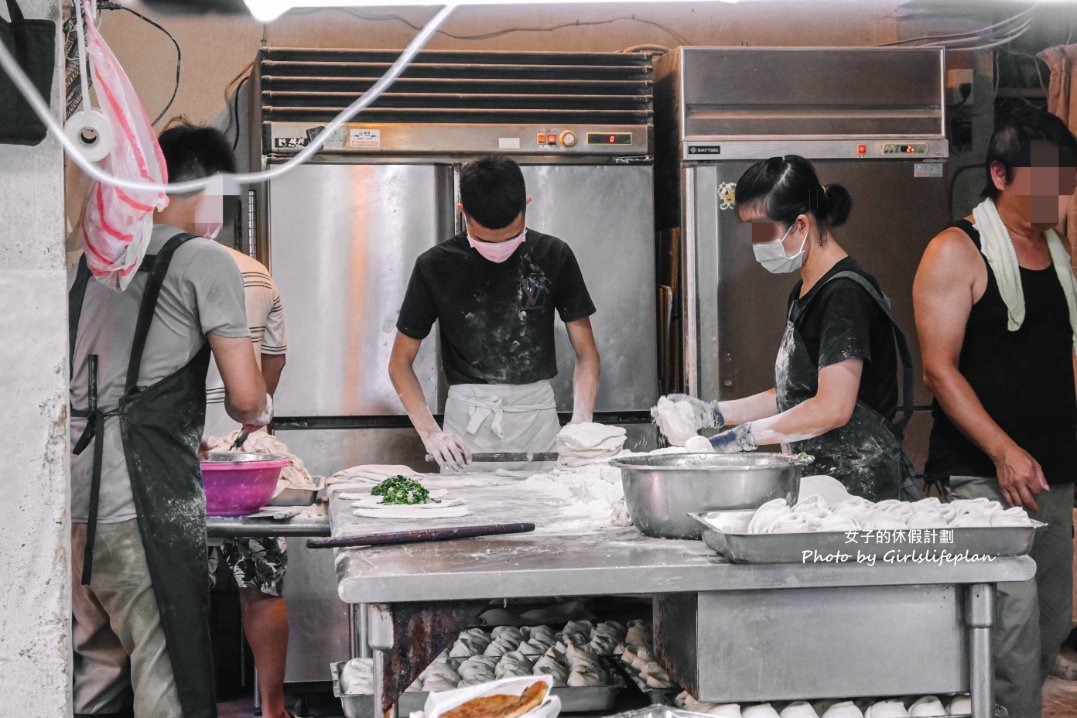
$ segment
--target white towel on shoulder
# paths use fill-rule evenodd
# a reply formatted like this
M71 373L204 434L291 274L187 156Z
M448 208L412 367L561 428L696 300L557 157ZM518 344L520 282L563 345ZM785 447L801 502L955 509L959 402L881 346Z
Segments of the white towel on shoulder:
M973 210L973 217L980 236L981 251L995 276L1001 296L1007 308L1009 331L1017 331L1022 325L1025 318L1025 304L1018 260L1008 231L992 199L986 199ZM1077 347L1077 282L1072 269L1070 256L1055 230L1046 230L1045 235L1053 265L1066 298L1075 347Z

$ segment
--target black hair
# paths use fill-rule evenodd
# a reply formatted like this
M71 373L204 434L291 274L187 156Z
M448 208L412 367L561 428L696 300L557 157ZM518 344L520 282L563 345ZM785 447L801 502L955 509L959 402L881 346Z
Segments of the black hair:
M735 203L739 211L755 206L761 207L768 219L788 227L792 225L800 214L812 214L824 232L839 226L847 220L852 207L851 195L843 186L835 184L822 186L814 168L805 158L795 155L786 155L757 162L747 169L738 181L735 190Z
M1061 119L1021 98L998 98L995 103L994 116L995 128L989 142L985 164L986 184L981 196L993 199L997 198L999 191L991 179L991 165L998 161L1005 169L1006 182L1011 182L1013 168L1033 166L1032 147L1035 140L1045 141L1059 148L1059 167L1077 167L1077 139Z
M166 162L169 182L182 182L210 177L219 173L234 173L236 169L235 160L231 144L220 130L209 126L197 126L189 124L179 124L168 128L159 135L158 141Z
M511 224L526 207L526 190L523 175L518 165L512 159L496 156L488 156L465 165L461 172L460 183L461 203L466 214L488 229L501 229Z

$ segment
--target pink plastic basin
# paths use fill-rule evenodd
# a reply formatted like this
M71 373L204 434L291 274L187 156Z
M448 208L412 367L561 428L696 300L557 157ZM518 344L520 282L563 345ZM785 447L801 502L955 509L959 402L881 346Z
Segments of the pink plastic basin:
M273 457L266 460L240 461L202 461L201 466L207 504L207 516L239 516L257 512L272 497L282 469L290 465L290 459Z

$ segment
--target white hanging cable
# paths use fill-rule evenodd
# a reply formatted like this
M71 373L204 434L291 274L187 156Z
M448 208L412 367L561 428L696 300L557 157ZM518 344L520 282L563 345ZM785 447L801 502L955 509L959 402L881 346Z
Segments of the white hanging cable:
M163 184L119 178L103 170L87 158L80 148L67 136L45 102L5 45L0 42L0 66L7 73L33 110L60 142L74 162L90 177L104 183L131 190L164 191L175 194L200 191L220 182L220 178L240 184L254 184L268 181L283 175L304 163L319 151L328 139L346 123L371 104L400 76L414 58L430 40L456 7L458 2L446 3L411 41L381 78L366 92L337 116L303 150L286 162L264 171L252 173L228 174L176 183Z
M989 43L974 46L964 47L956 47L948 48L948 52L962 52L984 50L993 48L1010 43L1023 35L1032 27L1034 18L1030 18L1029 20L1023 23L1021 27L1009 35Z
M80 76L82 100L82 109L85 111L92 109L90 105L88 70L88 64L86 58L85 29L82 8L82 0L75 0L76 26L76 33L80 67Z

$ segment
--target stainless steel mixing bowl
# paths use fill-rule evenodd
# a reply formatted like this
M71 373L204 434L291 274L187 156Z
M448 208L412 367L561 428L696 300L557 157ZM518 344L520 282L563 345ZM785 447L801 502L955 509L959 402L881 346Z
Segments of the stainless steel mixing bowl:
M790 455L769 453L747 454L683 453L631 456L611 460L610 465L620 468L628 512L635 526L644 534L655 537L699 539L703 533L701 525L689 517L688 513L721 510L753 509L772 499L783 498L792 504L797 498L803 469L811 460Z

